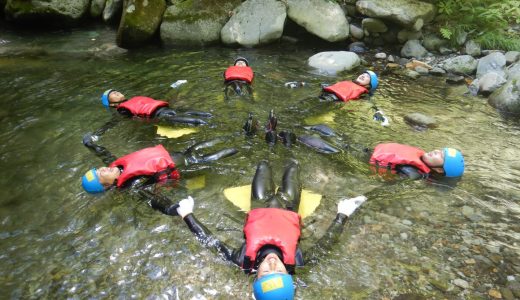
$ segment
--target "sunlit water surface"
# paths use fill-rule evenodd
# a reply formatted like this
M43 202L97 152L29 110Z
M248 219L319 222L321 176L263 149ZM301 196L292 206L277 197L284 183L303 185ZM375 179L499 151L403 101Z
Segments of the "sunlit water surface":
M333 219L339 199L364 194L369 199L349 221L339 243L317 265L299 269L297 299L392 299L422 299L486 297L491 290L513 290L520 277L519 122L502 117L481 98L463 96L465 86L447 86L441 77L425 77L416 81L384 73L374 101L391 119L389 128L372 121L372 110L366 100L340 105L320 103L310 97L319 94L319 84L353 77L356 72L334 76L321 75L305 65L308 57L326 49L284 44L258 49L209 48L196 50L148 48L122 54L107 49L106 43L113 43L116 34L110 29L98 27L75 31L31 34L0 30L0 93L1 105L0 159L2 171L0 182L0 287L2 298L179 299L248 299L252 279L196 242L180 218L164 216L127 192L110 191L99 197L84 193L79 178L91 167L103 164L81 144L82 135L103 125L111 116L101 105L98 97L107 88L116 88L128 96L143 95L166 100L180 112L193 108L214 113L209 126L201 127L197 133L171 140L157 135L155 124L126 119L99 140L117 156L160 143L171 149L182 150L198 141L226 136L226 145L241 150L236 156L187 173L174 189L165 187L162 192L178 200L189 194L196 199L195 215L223 241L238 247L242 240L241 226L245 215L223 197L223 189L250 183L259 160L268 159L272 164L276 183L280 183L284 163L288 157L300 160L304 187L324 196L314 215L304 220L303 250L312 247ZM287 148L280 143L271 148L264 142L262 134L246 139L240 130L250 111L264 124L270 109L274 109L279 119L278 129L308 135L302 126L325 122L341 136L342 142L372 147L381 142L392 141L415 145L427 150L448 146L462 149L466 159L466 174L456 186L424 181L387 181L372 174L362 156L348 151L331 156L316 153L300 144ZM224 99L222 73L238 54L248 57L256 73L253 99ZM435 117L439 127L419 132L405 123L402 117L416 111ZM189 189L189 179L204 176L205 188ZM285 81L306 81L307 87L296 89L284 88ZM180 78L189 82L174 90L169 85ZM468 283L466 288L459 287L461 279ZM377 72L382 67L374 62Z

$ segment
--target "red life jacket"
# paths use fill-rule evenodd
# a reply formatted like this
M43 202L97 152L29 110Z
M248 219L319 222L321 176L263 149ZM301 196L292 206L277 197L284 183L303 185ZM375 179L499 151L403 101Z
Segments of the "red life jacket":
M167 107L169 106L168 102L155 100L151 98L143 96L136 96L120 104L117 109L122 108L129 110L133 114L140 117L150 117L158 108L163 107Z
M332 85L324 88L324 91L335 94L339 99L345 102L352 100L358 99L361 95L370 92L366 88L355 83L351 81L342 81Z
M252 81L254 77L253 69L247 66L240 67L242 66L231 66L226 69L226 70L224 74L225 81L237 80L241 80L251 84Z
M294 267L296 263L295 257L300 234L300 216L295 212L283 209L275 208L258 208L250 211L247 216L246 222L244 226L244 231L246 247L243 268L248 269L254 266L258 251L265 245L271 245L275 246L281 250L283 257L283 263L290 267Z
M376 146L370 160L370 164L381 167L388 167L392 170L395 170L395 167L399 165L410 165L416 167L423 173L430 173L430 168L422 161L421 156L426 152L418 148L406 145L395 143L387 143L383 144L380 144Z
M117 160L110 164L110 167L123 167L123 171L117 180L117 186L120 187L129 180L137 176L158 176L158 180L164 180L168 178L175 179L180 179L180 174L175 167L175 164L166 149L161 144L156 146L143 149L124 156L117 159Z

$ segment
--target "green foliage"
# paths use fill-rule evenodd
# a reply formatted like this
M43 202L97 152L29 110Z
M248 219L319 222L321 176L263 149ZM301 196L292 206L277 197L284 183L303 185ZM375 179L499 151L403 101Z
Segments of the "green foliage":
M486 48L510 50L517 49L520 42L520 35L506 31L511 24L520 24L520 0L503 0L499 1L493 0L437 0L435 1L429 1L436 4L438 9L440 25L439 31L443 38L448 39L455 45L458 34L465 32L469 34L469 37L477 40Z

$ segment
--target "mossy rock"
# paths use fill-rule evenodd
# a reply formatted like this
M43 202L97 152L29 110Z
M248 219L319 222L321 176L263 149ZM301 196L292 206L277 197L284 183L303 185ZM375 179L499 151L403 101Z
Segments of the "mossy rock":
M163 17L163 21L161 25L161 38L164 43L170 45L205 45L215 43L220 41L220 31L229 18L234 8L240 5L241 0L227 0L223 1L209 0L188 0L169 6Z
M149 0L145 1L129 0L124 2L123 13L117 35L117 45L123 48L132 48L142 46L143 43L151 39L159 27L160 26L163 14L166 8L166 4L164 0Z
M22 0L7 0L5 5L4 12L7 19L18 23L41 26L42 25L69 25L75 23L83 17L88 12L90 0L70 0L66 1L56 0L39 0L28 1Z

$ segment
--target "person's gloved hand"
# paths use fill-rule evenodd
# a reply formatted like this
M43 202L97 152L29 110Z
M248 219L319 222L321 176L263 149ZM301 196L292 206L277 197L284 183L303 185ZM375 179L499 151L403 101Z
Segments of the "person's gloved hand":
M388 120L382 111L379 110L374 113L373 118L376 121L382 122L381 123L382 126L387 126L389 124Z
M367 200L368 199L364 196L359 196L354 198L346 199L341 200L338 204L338 213L341 213L347 216L350 216L361 204Z
M86 133L83 137L83 144L88 147L91 147L94 142L98 141L98 136L93 134L94 133L88 132L90 133Z
M194 203L194 199L190 196L188 196L188 198L182 200L178 203L179 207L177 209L177 213L183 218L189 214L193 213Z

